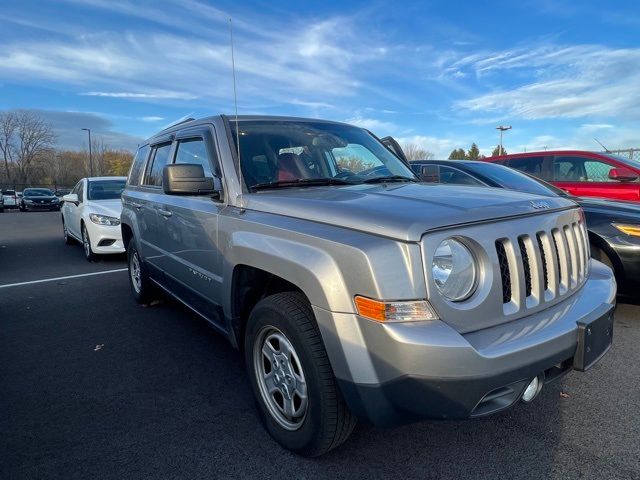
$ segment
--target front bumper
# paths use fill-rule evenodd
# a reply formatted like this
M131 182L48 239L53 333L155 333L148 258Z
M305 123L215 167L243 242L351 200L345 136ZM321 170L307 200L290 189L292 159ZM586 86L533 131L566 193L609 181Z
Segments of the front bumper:
M59 202L55 204L22 204L22 208L27 211L59 211L61 206Z
M119 226L98 225L88 220L86 223L93 252L99 254L117 254L125 252L124 244L122 238L121 227Z
M589 321L610 313L615 301L616 286L611 270L599 263L593 261L590 277L579 291L559 304L538 313L504 324L465 334L461 334L442 321L382 324L352 314L331 312L313 307L333 369L348 405L356 415L367 418L376 425L390 425L427 418L456 419L485 415L507 408L517 402L529 381L535 376L544 375L547 382L571 370L578 341L578 322Z

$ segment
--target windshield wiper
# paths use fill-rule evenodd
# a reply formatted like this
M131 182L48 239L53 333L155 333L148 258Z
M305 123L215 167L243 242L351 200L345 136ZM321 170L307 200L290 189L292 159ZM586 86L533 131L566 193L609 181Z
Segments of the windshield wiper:
M342 179L327 177L322 177L320 178L311 178L303 179L283 180L260 183L251 186L250 189L254 191L264 189L286 188L290 187L311 186L340 185L353 185L353 183Z
M387 176L377 177L369 179L363 181L363 183L370 184L376 183L397 182L416 182L418 181L414 178L397 175Z

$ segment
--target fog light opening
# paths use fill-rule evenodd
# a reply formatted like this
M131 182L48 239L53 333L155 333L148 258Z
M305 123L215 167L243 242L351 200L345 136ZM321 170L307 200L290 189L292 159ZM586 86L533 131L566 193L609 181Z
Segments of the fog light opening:
M531 402L538 394L542 388L543 380L542 376L535 376L527 386L522 395L522 400L527 403Z

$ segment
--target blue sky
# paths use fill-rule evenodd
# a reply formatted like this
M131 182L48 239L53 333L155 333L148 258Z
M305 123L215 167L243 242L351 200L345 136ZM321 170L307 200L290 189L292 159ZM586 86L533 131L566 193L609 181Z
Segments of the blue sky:
M114 147L135 148L138 141L188 113L197 116L233 112L228 20L233 17L239 113L280 114L336 119L367 127L380 136L388 135L419 144L443 158L455 147L467 147L474 140L486 154L497 144L497 124L514 125L505 136L505 146L510 152L548 148L599 148L591 138L596 137L610 148L640 147L640 5L635 1L608 2L531 0L482 2L434 1L398 2L345 0L341 2L223 1L206 3L194 0L148 1L118 0L0 1L0 109L21 108L36 109L55 126L61 147L81 148L85 139L80 127L91 127L93 134Z

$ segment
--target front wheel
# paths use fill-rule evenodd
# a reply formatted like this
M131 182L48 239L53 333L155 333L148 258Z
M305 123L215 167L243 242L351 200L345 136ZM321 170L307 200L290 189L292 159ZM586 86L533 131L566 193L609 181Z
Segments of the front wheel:
M67 227L63 217L62 223L63 227L63 236L65 243L65 244L70 245L74 243L73 239L70 235Z
M87 229L83 223L82 228L82 241L85 257L87 261L92 262L96 260L97 256L92 250L90 238Z
M319 456L342 444L348 438L356 423L356 419L349 411L339 390L310 305L306 298L300 292L285 292L270 296L260 301L253 310L248 321L245 339L245 361L261 418L270 435L285 448L305 456Z

